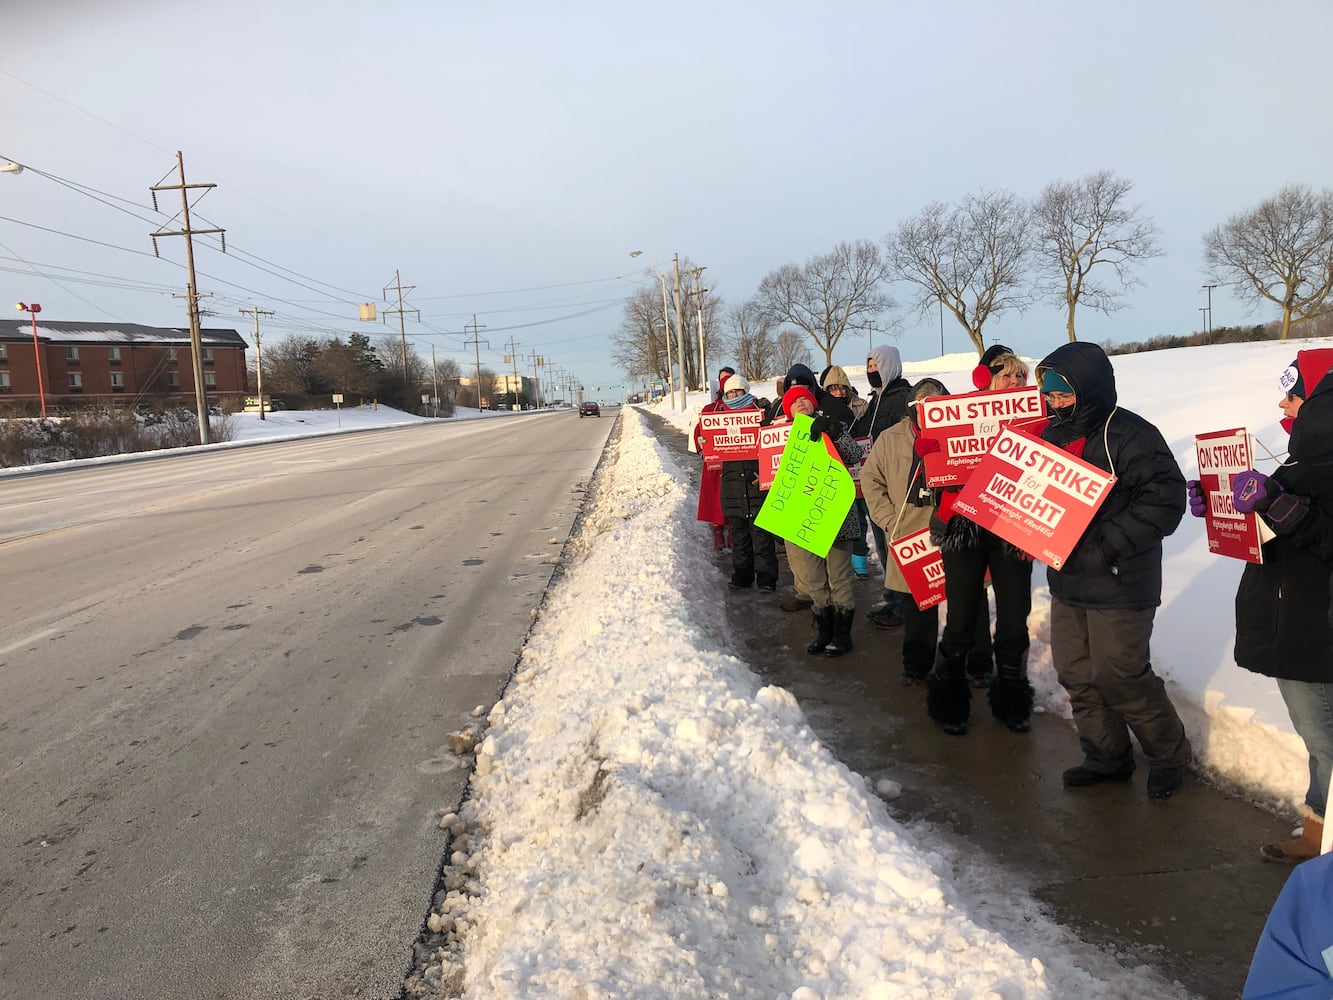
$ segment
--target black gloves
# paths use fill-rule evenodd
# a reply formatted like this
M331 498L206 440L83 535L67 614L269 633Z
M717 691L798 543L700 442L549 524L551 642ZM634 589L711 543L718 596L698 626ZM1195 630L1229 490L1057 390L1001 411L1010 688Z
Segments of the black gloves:
M809 432L810 441L815 442L820 440L821 436L828 431L831 424L831 419L822 413L818 413L813 417Z

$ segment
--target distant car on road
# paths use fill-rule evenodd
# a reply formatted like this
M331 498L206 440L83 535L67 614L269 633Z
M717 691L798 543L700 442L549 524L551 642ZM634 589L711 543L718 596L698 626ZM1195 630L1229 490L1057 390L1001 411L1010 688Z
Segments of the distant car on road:
M580 403L579 410L579 414L580 418L591 415L591 416L600 417L600 409L598 403L591 401Z

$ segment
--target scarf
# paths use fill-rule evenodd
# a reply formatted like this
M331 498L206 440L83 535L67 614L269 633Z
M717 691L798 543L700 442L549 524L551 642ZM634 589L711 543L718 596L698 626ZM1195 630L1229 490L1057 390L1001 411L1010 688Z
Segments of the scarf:
M725 398L721 401L728 409L733 410L743 409L751 407L754 403L754 398L752 393L748 392L739 397L733 398Z

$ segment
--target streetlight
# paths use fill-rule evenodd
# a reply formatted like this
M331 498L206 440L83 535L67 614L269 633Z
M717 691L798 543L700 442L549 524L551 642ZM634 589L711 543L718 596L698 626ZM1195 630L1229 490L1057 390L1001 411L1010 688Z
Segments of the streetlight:
M16 175L22 173L24 169L23 165L12 161L0 166L0 173L10 173Z
M17 310L30 313L31 318L36 370L41 408L41 415L44 420L47 416L40 352L40 346L38 338L36 314L40 312L42 307L38 303L27 304L19 301L16 305Z
M1213 288L1218 287L1216 284L1205 284L1200 286L1207 291L1207 319L1206 332L1211 336L1212 327L1211 292Z
M649 259L650 265L661 281L664 327L664 337L667 354L667 387L673 410L675 406L675 384L672 373L671 330L669 317L666 279L650 256ZM629 255L632 259L644 255L642 250L631 251ZM684 367L682 363L681 370L681 378L684 379Z

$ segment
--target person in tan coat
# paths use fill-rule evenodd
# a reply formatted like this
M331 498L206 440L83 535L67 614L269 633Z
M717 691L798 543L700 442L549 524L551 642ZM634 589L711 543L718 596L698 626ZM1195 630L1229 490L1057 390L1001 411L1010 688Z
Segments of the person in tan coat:
M862 465L860 481L870 516L883 530L887 540L898 539L929 526L933 505L932 493L925 483L924 468L913 446L918 433L915 422L916 406L909 405L909 415L880 434ZM938 606L921 611L912 597L901 570L891 556L886 559L884 588L901 596L903 627L902 667L904 684L911 685L923 682L934 661L939 631ZM914 385L911 400L913 404L927 397L948 394L948 390L937 379L927 378Z

